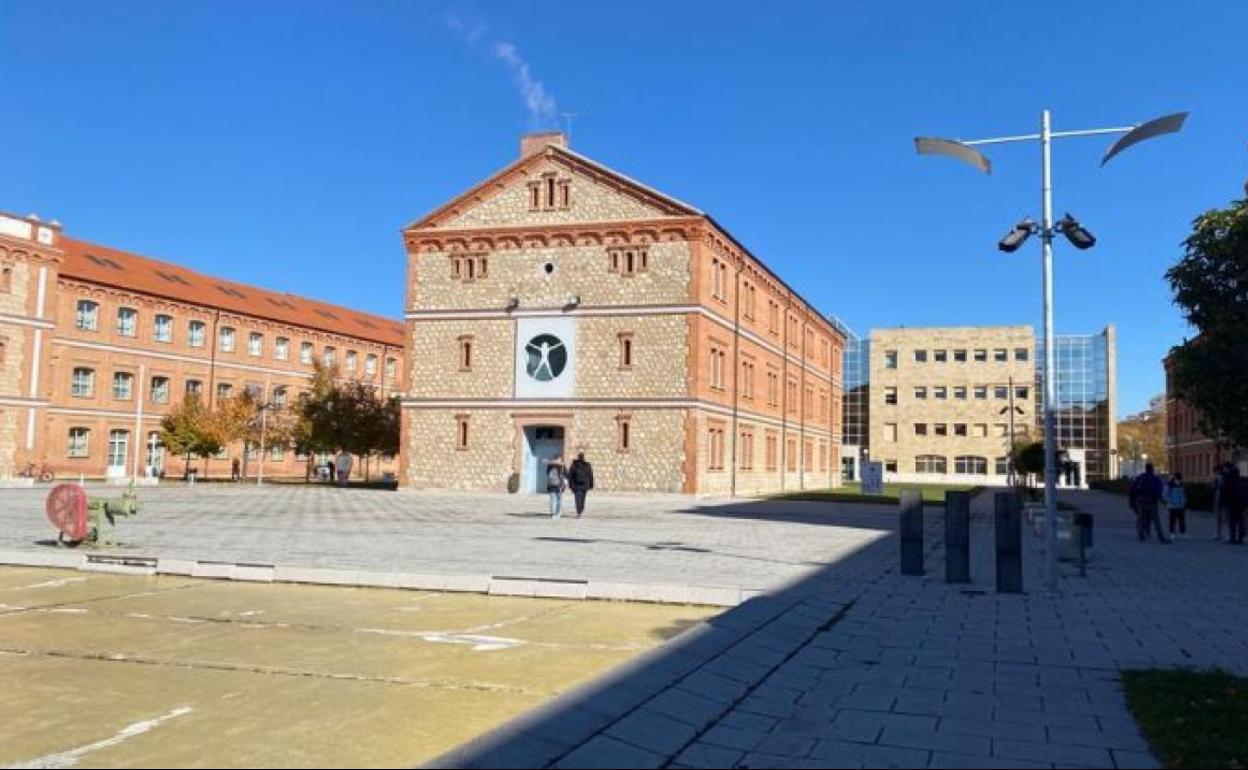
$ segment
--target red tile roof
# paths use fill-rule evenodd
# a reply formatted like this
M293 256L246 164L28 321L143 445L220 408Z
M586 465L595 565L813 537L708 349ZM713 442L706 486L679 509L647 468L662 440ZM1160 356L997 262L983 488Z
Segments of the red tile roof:
M339 306L204 275L174 264L75 239L62 235L58 244L65 254L61 274L65 277L114 287L312 329L366 340L394 347L403 347L405 336L404 324L392 319L360 312Z

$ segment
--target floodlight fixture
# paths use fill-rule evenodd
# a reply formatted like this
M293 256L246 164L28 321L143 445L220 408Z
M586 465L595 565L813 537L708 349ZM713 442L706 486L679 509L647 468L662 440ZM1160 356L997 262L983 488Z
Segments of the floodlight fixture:
M1085 250L1094 246L1096 242L1095 236L1073 217L1068 212L1056 225L1055 229L1063 234L1072 245L1081 250Z
M998 243L998 250L1007 253L1014 253L1032 235L1038 232L1038 225L1028 216L1015 225Z

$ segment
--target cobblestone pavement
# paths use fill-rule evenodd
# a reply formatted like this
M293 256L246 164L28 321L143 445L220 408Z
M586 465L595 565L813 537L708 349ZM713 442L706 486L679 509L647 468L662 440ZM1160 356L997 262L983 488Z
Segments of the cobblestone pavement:
M929 517L927 578L898 576L896 541L889 537L773 595L752 600L710 622L702 634L680 639L630 668L538 710L510 726L438 760L437 765L466 766L653 767L1153 767L1157 764L1127 711L1118 672L1137 667L1216 666L1248 674L1248 611L1242 599L1248 552L1214 542L1210 519L1196 515L1190 540L1167 546L1138 542L1123 499L1092 492L1069 494L1069 500L1096 516L1096 550L1086 578L1065 564L1058 597L1044 593L1042 539L1025 532L1026 596L995 595L990 493L974 501L972 586L945 586L940 517Z
M342 582L368 584L368 572L398 579L405 575L458 576L463 590L493 590L492 577L604 582L604 596L735 606L741 599L803 577L885 536L894 524L891 507L852 507L800 502L701 501L687 496L636 496L592 494L586 518L548 519L545 496L364 491L312 485L253 487L202 485L139 490L144 507L139 517L120 522L120 554L173 559L347 570ZM47 543L55 534L44 517L45 490L0 490L0 559L18 563L33 556L58 552ZM116 495L117 489L92 488L90 494ZM423 588L453 587L434 582L419 584Z

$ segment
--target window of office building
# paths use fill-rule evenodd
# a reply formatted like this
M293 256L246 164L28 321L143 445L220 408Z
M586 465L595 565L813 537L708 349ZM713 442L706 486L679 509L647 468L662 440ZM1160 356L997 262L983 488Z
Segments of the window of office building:
M345 363L346 371L353 374L358 370L358 352L351 350L346 352Z
M129 439L130 435L129 431L123 430L114 430L110 432L108 452L108 466L112 468L122 468L126 467L127 462Z
M289 359L290 347L290 339L283 337L278 337L275 341L275 358L280 361L285 361Z
M955 473L967 475L987 475L988 470L987 459L983 457L975 456L958 456L955 460Z
M894 350L887 350L884 355L884 364L885 368L890 370L897 369L898 363L898 353Z
M234 329L229 327L224 327L219 330L219 349L223 352L234 352L236 344L236 334Z
M988 390L987 386L974 386L974 398L977 400L986 400L988 397Z
M778 437L774 432L768 431L765 437L765 454L766 470L770 471L774 471L778 469Z
M968 425L963 423L954 423L954 435L958 437L964 437L968 436Z
M926 400L928 392L926 386L916 386L913 391L914 398L917 400Z
M232 385L228 383L217 383L217 400L222 401L231 397L233 389Z
M198 396L202 394L203 386L202 380L188 379L185 386L185 393L189 396Z
M994 463L994 469L995 475L1002 476L1009 475L1010 469L1010 457L997 457Z
M934 435L942 437L948 436L948 425L945 423L937 423L933 425Z
M273 404L279 408L285 407L288 403L288 388L284 386L278 386L274 388L273 395Z
M1015 348L1015 361L1020 362L1025 362L1029 360L1030 352L1028 348Z
M159 404L166 404L169 402L170 388L170 378L162 376L157 376L152 378L151 383L151 402Z
M994 349L994 360L997 362L1009 362L1009 353L1008 349Z
M947 473L947 458L935 455L918 455L915 460L915 472L923 474L943 474Z
M976 437L983 438L988 436L988 428L987 424L975 424L973 427L973 436Z
M953 351L954 362L965 362L968 360L967 355L967 350L963 349L957 349Z
M173 339L173 318L168 315L156 315L154 321L154 327L153 332L155 341L163 343L171 343Z
M248 347L248 354L253 357L260 357L263 353L263 335L260 333L253 332L249 334Z
M300 354L300 362L305 365L310 365L313 363L314 353L314 347L312 343L305 342L301 343Z
M1029 400L1029 388L1026 386L1015 386L1015 398L1019 400Z
M897 423L886 423L885 426L884 436L886 442L894 443L898 441L898 427Z
M132 308L123 307L118 309L117 324L117 332L119 336L133 337L137 336L138 311Z
M125 372L115 372L113 377L112 388L112 398L119 400L128 400L132 398L133 392L133 375Z
M98 303L88 300L79 300L77 304L75 325L78 330L95 332L98 331L98 315L99 307Z
M720 425L713 425L708 428L708 470L715 471L720 471L724 469L724 461L725 453L724 428Z
M624 453L631 451L632 443L631 417L627 415L621 415L616 418L617 430L617 451Z
M948 396L948 389L944 386L938 386L933 388L933 398L937 400L947 400Z
M968 396L968 388L964 386L956 386L953 390L953 395L956 400L966 400Z
M925 423L915 423L914 426L914 432L916 436L928 436L928 425Z
M393 358L387 358L386 363L385 376L387 380L394 380L397 375L397 360Z
M914 361L917 363L926 363L928 359L928 354L927 350L914 350Z
M377 374L378 364L378 357L374 354L368 354L365 360L365 372L366 376L371 377L375 376Z
M897 405L898 401L897 387L884 387L884 400L886 405Z
M994 398L1000 400L1005 400L1009 398L1009 386L998 385L1000 386L994 386Z
M975 349L974 352L974 362L986 362L988 359L988 351L985 349Z
M192 347L200 348L204 347L206 339L206 324L199 321L191 321L188 326L188 344Z
M933 360L937 363L946 363L948 359L948 351L941 349L933 351Z
M69 458L80 459L89 457L89 448L90 430L86 428L77 427L69 429L68 436L67 453Z
M633 365L634 341L634 335L630 332L625 332L617 334L619 359L618 369L622 370L631 370Z
M325 346L322 359L324 365L328 367L336 365L336 349L332 346Z

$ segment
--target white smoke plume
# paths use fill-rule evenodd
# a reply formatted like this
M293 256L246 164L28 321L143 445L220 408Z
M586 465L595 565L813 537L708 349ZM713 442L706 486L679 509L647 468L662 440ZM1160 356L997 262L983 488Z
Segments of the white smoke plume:
M522 57L514 44L504 40L491 40L489 27L480 20L468 20L448 12L443 19L448 27L459 34L472 48L483 51L492 57L503 62L508 69L529 114L531 123L536 127L551 127L557 123L558 109L556 100L541 81L533 77L529 62Z

